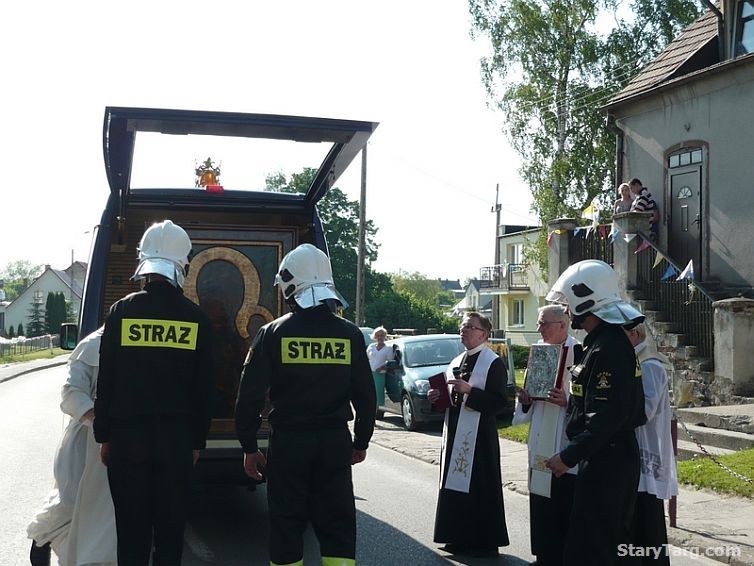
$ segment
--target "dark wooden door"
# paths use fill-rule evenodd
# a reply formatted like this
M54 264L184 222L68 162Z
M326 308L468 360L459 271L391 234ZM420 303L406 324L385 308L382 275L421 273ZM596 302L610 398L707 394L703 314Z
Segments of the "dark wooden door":
M701 166L693 166L671 174L670 181L669 223L670 227L669 234L668 250L671 257L682 268L686 266L690 260L693 260L695 274L698 278L701 274L702 211L701 204Z

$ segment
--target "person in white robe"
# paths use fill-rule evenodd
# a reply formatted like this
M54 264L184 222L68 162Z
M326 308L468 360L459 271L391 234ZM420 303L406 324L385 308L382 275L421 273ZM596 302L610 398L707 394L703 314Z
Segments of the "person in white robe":
M664 507L664 501L678 495L677 464L672 443L671 428L672 412L670 402L668 378L666 368L670 366L667 358L657 351L653 340L647 336L645 324L639 324L626 332L640 362L645 399L646 424L636 428L636 436L639 447L641 464L636 509L633 544L640 547L656 549L649 551L641 563L670 565Z
M55 485L42 508L26 529L32 543L30 558L32 566L45 566L50 564L50 549L56 553L60 566L115 566L117 562L115 521L112 501L107 480L106 468L99 459L99 447L94 438L92 428L94 399L99 362L99 348L102 328L82 339L68 359L68 377L61 391L61 409L70 419L64 431L54 459L54 471Z

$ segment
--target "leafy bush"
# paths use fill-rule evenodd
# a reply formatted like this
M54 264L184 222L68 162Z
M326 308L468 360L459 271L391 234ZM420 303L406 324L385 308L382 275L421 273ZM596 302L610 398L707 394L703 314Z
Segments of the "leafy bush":
M529 354L529 347L520 345L512 345L512 349L513 357L514 368L519 369L523 369L527 367L528 360Z

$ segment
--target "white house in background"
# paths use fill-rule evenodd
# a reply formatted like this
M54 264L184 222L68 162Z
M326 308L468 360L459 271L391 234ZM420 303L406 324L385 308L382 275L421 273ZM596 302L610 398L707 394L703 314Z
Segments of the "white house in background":
M492 315L492 295L484 291L481 287L480 279L471 279L465 287L465 295L455 306L453 310L453 316L464 316L467 312L474 311L489 317Z
M0 330L6 333L11 326L16 331L20 322L27 329L29 322L29 316L35 301L41 302L43 312L49 292L55 293L62 292L67 302L70 302L74 320L78 320L87 266L84 262L77 261L64 270L58 270L46 265L44 270L21 295L11 302L5 305L3 316L0 316Z
M544 304L548 288L536 267L527 264L524 258L525 246L536 243L540 229L521 226L499 225L498 230L496 256L499 263L481 268L480 291L493 299L490 309L495 333L510 338L513 344L529 345L538 341L540 337L536 327L538 308Z

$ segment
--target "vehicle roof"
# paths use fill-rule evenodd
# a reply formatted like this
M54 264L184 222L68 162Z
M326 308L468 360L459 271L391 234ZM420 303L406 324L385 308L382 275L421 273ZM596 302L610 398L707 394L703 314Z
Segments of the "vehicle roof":
M460 340L460 334L427 334L425 335L419 335L398 337L390 340L385 343L397 343L395 342L405 343L420 342L430 340L447 339L452 340L450 339Z
M301 142L328 142L332 144L305 195L290 195L294 199L312 205L319 201L365 145L379 123L372 122L309 117L263 114L121 107L106 107L103 128L103 148L106 172L111 192L119 194L123 197L129 194L135 142L137 132L148 132L176 135L201 135L282 140Z

